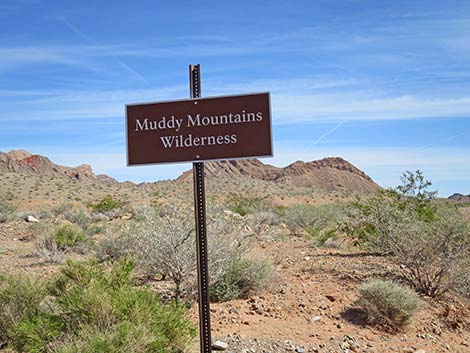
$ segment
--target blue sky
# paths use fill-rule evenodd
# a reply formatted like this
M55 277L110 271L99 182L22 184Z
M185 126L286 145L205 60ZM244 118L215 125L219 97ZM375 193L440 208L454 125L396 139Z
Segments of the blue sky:
M377 0L269 1L197 1L109 1L1 0L0 8L0 151L21 148L49 156L54 161L69 165L88 163L99 173L106 173L121 180L143 181L170 178L189 168L190 164L125 168L124 105L128 103L188 98L188 63L200 63L202 68L202 94L207 96L265 91L272 91L275 157L263 161L282 167L296 160L312 160L330 156L344 157L367 173L383 186L397 186L402 171L421 169L444 197L454 192L470 193L470 1L381 1Z

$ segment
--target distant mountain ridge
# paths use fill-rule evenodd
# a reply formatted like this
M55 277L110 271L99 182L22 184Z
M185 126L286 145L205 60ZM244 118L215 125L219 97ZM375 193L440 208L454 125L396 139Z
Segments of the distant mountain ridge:
M352 191L365 192L371 192L381 188L370 177L347 161L340 157L329 157L323 159L309 162L297 161L283 168L276 167L268 164L262 163L259 159L241 160L235 160L216 162L211 162L206 164L205 172L207 177L244 177L281 183L290 184L294 186L307 187L315 187L323 190L330 191L345 189ZM190 180L192 175L192 171L187 171L180 176L177 180Z
M210 178L218 178L222 177L255 179L298 187L314 188L325 191L334 191L341 190L365 193L372 192L381 188L368 175L341 157L329 157L323 159L309 162L297 161L283 168L276 167L262 162L257 159L223 161L219 162L209 162L205 164L205 173ZM12 172L24 175L42 175L50 177L57 177L66 178L77 181L93 181L107 183L117 183L116 180L106 175L95 175L91 167L86 164L75 167L69 167L56 164L46 157L23 150L15 150L7 153L0 152L0 172ZM175 180L183 183L192 179L192 171L188 170Z
M58 176L73 179L78 181L87 179L112 181L116 182L112 177L100 175L96 177L90 165L85 164L75 167L69 167L56 164L52 162L49 158L40 155L36 155L24 150L14 150L7 153L0 152L0 172L12 172L30 174L38 174L48 176Z
M455 193L448 198L450 199L459 202L470 202L470 194L466 195L464 195L459 193Z

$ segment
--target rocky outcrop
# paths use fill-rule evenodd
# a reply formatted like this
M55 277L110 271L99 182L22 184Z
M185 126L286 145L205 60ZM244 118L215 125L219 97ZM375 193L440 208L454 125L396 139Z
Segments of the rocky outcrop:
M455 193L448 198L450 199L457 202L470 202L470 194L468 195L464 195L459 193Z
M79 181L88 179L99 180L105 180L109 183L115 179L102 175L98 178L94 173L90 165L85 164L75 167L70 167L59 165L54 163L48 158L44 156L31 154L30 152L23 150L15 150L7 153L0 152L0 171L31 174L37 174L52 177L57 176L64 177Z
M332 191L341 189L353 191L366 192L374 191L380 188L369 176L347 161L339 157L330 157L319 160L310 162L297 161L284 168L280 168L263 163L257 159L214 162L207 163L205 170L206 176L211 177L245 177L288 184L295 186L308 187L312 187L328 191ZM177 180L191 180L192 176L192 171L187 171L180 176Z

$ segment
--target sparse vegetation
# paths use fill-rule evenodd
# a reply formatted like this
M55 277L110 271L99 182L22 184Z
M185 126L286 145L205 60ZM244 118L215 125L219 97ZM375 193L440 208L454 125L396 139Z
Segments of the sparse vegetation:
M394 255L397 260L408 268L410 278L418 290L432 297L437 296L452 288L451 274L462 269L463 259L470 257L470 234L468 225L454 206L433 202L434 193L426 190L430 184L419 172L415 175L407 173L403 177L404 185L394 190L381 190L372 197L358 202L352 219L354 224L351 232L361 244L378 251ZM470 272L470 267L463 270Z
M298 339L312 344L304 347L306 352L324 344L323 350L353 349L354 337L361 350L371 340L376 351L401 350L463 351L468 348L461 344L469 327L468 300L461 295L470 295L469 256L462 256L464 227L459 226L470 221L470 207L453 201L457 210L427 190L430 186L422 174L408 173L399 188L361 196L356 204L347 179L335 185L342 190L326 191L318 187L299 186L289 180L270 182L253 178L207 177L207 207L220 207L218 211L210 210L208 220L210 293L212 301L230 301L212 306L211 318L217 328L218 339L235 332L251 339L249 349L274 350L254 343L254 332L271 332L293 343ZM146 352L144 344L158 335L152 327L153 300L170 311L174 305L164 306L155 297L174 304L175 299L189 306L191 321L196 321L197 307L194 303L196 286L195 242L192 183L180 180L141 184L105 182L93 179L71 180L65 177L2 172L0 176L0 200L17 208L8 222L0 224L0 261L3 269L12 275L1 277L0 292L14 283L22 288L10 290L9 305L0 304L0 319L16 318L0 344L6 351L55 353ZM379 329L363 331L365 315L354 306L340 319L334 314L351 304L351 288L371 278L393 279L426 294L413 272L413 263L420 266L422 278L436 279L440 269L444 267L437 294L452 290L437 300L422 296L424 303L418 320L411 320L411 334L404 341L402 335L388 335L385 342ZM148 290L141 283L149 284L152 299L145 304L121 287L120 275L109 281L96 273L102 270L110 277L114 262L128 261L131 255L136 265L136 277L130 280L131 290ZM88 259L98 254L101 264L81 264L87 271L77 270L63 286L57 275L64 279L67 258ZM376 319L369 313L370 324L392 332L403 330L400 320ZM91 208L107 196L122 205L107 212ZM64 223L74 228L60 247L55 237L56 232ZM31 281L39 294L31 293L21 274L27 271L44 279ZM385 236L389 232L411 252L400 255ZM235 340L226 340L231 350L243 351ZM301 330L302 325L315 328L317 336L312 338L310 329ZM185 311L176 306L182 320L186 320ZM25 221L30 214L38 219L37 223ZM104 283L111 283L115 289L104 290ZM439 340L423 340L428 333ZM18 310L13 310L16 301L23 301ZM120 303L129 308L137 302L135 309L124 310ZM275 268L279 276L271 276Z
M46 262L53 263L62 263L65 253L64 249L60 249L55 239L51 234L44 233L38 235L36 240L35 247L35 253L45 260Z
M250 196L231 193L229 196L228 205L230 210L243 216L244 216L250 213L255 213L261 211L269 211L273 209L273 206L264 198L259 197L255 196Z
M365 312L368 324L379 326L389 331L396 332L401 330L408 325L414 313L419 305L419 299L415 292L408 288L398 285L391 281L385 280L376 280L366 283L361 286L359 290L359 296L356 305Z
M3 223L8 221L14 218L14 214L16 210L15 206L8 202L0 202L0 223Z
M59 226L53 234L53 237L58 247L63 250L73 246L80 242L85 241L86 237L85 235L79 227L73 224L64 224Z
M113 211L113 210L122 208L124 205L122 201L115 199L111 196L106 196L100 200L95 203L91 204L92 209L96 212L104 212Z
M274 270L271 264L264 260L256 260L249 258L233 258L225 264L222 276L216 281L211 284L210 291L211 299L215 301L225 301L240 298L246 298L248 295L265 288L271 283L274 274Z
M68 262L58 276L48 283L23 277L2 275L0 279L0 304L3 309L0 313L0 339L16 351L39 353L52 352L56 353L109 352L152 353L181 352L195 331L186 318L183 308L173 305L163 305L157 295L145 288L138 288L133 285L133 264L129 260L123 259L108 268L93 262L89 263Z
M102 257L114 258L127 255L134 256L138 264L145 272L164 275L173 282L175 299L178 302L183 295L188 299L193 299L195 295L196 281L196 258L194 242L195 236L193 215L191 210L172 208L163 209L158 212L154 209L148 207L144 212L145 222L129 225L123 228L118 236L104 242L101 248ZM234 261L240 258L244 251L242 240L238 233L241 227L237 224L235 219L225 219L217 210L214 215L209 217L208 223L209 259L209 267L213 283L217 282L227 275L226 271L232 271ZM248 262L237 262L245 267L242 275L248 276L248 272L254 267L247 267ZM240 293L256 285L247 283L240 286ZM240 279L240 281L248 282L248 279ZM266 269L261 266L259 270Z
M283 212L282 218L285 222L293 234L298 234L301 232L312 238L317 237L324 228L335 228L345 212L345 205L327 204L325 205L316 206L308 205L297 205L286 208Z

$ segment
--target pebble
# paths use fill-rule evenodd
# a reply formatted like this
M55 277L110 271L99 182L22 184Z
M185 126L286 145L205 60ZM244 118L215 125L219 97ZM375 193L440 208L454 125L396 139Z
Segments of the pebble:
M223 351L227 349L228 348L228 344L222 341L218 340L216 340L212 345L212 349L214 350Z
M31 215L30 215L28 216L27 216L25 220L28 222L33 223L39 223L40 221L38 219Z

